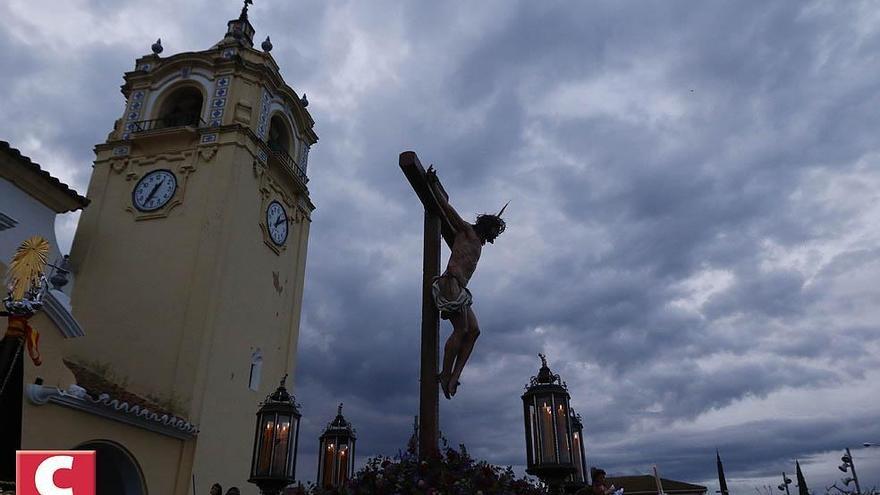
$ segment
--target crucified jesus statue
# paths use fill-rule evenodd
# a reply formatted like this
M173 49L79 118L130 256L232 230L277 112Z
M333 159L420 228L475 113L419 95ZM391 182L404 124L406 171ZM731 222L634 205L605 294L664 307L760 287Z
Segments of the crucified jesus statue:
M454 240L446 269L442 275L434 278L432 288L434 302L442 318L450 321L453 327L452 333L446 341L441 372L437 377L444 395L448 399L455 395L459 384L459 378L480 334L479 324L472 307L472 295L467 285L476 269L482 249L486 242L492 243L505 229L505 222L501 218L505 207L496 215L486 214L478 215L475 224L464 221L454 208L448 202L432 165L426 172L427 181L442 211L455 231Z

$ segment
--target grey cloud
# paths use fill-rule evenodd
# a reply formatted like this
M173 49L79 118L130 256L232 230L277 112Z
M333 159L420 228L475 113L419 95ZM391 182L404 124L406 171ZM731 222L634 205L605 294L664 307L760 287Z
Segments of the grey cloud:
M306 414L301 441L300 478L313 477L318 435L341 401L360 433L359 455L393 454L405 446L418 405L418 348L421 210L396 164L399 151L415 149L425 163L435 163L454 203L466 217L496 208L511 198L508 231L485 254L472 285L483 332L455 401L442 403L442 429L452 444L464 442L475 455L522 469L524 446L519 394L538 366L534 354L543 349L569 384L575 405L585 418L589 460L617 473L645 472L656 461L665 476L693 481L711 479L716 445L723 451L729 480L773 476L796 457L815 456L880 435L870 414L834 403L828 392L856 382L866 387L880 366L880 330L872 317L878 291L863 276L880 273L871 184L875 184L879 32L869 23L870 2L839 4L745 2L698 5L682 2L500 3L480 5L263 1L250 8L258 39L271 34L276 58L292 88L308 94L320 139L310 155L310 186L315 204L295 390ZM92 145L102 140L123 107L118 85L138 54L110 39L68 54L24 47L0 26L0 40L13 49L0 53L0 82L26 89L0 100L0 133L19 145L36 131L43 139L30 155L62 156L80 191L86 187ZM181 10L169 26L168 48L204 49L218 39L238 7L200 3L156 8ZM815 415L766 419L763 410L779 406L786 393L815 393ZM711 270L728 274L729 284L709 290L696 283ZM714 425L700 422L750 402L756 408ZM124 9L137 4L93 1L83 8ZM867 186L844 188L847 176ZM864 200L853 206L842 194ZM713 369L713 359L730 365Z

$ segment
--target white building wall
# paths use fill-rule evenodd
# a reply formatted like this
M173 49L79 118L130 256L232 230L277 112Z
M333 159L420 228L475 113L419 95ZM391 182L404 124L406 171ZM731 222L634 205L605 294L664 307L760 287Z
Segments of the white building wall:
M61 257L55 233L55 225L56 213L6 179L0 177L0 212L18 222L13 228L0 231L0 261L4 266L8 265L18 246L25 240L35 235L45 238L50 244L49 263L56 263ZM4 280L1 286L5 286L5 273L2 273Z

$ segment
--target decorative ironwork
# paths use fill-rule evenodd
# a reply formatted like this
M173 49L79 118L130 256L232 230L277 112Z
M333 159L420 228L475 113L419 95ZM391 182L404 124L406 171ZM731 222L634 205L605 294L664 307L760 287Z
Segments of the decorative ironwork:
M240 14L239 20L247 20L248 18L248 7L253 4L253 0L244 0L244 5Z
M539 353L538 355L542 362L542 366L536 376L532 376L528 385L523 386L525 390L538 385L557 384L567 391L567 384L561 379L560 375L552 373L547 364L546 357L544 354Z
M182 127L202 127L207 124L200 118L198 114L172 114L161 118L131 122L127 124L127 131L130 133L139 133L169 128Z
M286 150L276 146L270 146L270 155L279 161L285 166L289 168L304 184L307 184L309 180L306 173L292 157L288 154Z

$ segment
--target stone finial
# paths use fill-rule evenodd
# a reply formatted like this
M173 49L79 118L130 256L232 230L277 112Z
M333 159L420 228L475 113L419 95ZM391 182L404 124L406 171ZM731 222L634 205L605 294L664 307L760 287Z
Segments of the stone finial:
M265 40L262 42L261 46L264 52L269 52L273 49L273 45L272 44L269 36L267 36Z
M157 55L161 54L163 50L162 42L160 37L151 47L153 53Z
M304 93L300 100L303 107L307 107L309 104L306 94Z

